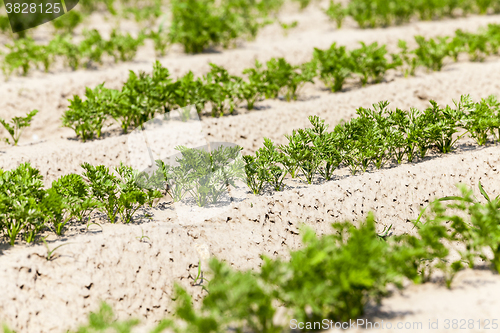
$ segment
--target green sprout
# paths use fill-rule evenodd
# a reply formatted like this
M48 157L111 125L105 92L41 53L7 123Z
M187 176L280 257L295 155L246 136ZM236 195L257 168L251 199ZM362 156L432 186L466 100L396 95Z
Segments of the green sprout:
M4 119L0 118L0 122L9 133L13 141L13 146L17 146L19 140L24 128L29 127L31 123L32 119L38 112L38 110L33 110L27 114L26 117L13 117L9 125ZM8 138L3 139L10 145L10 142Z

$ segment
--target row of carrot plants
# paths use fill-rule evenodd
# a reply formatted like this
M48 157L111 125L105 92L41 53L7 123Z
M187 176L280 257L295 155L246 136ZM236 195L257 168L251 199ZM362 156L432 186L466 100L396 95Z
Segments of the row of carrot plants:
M146 20L152 23L154 19L159 17L162 14L161 7L162 0L144 1L134 1L126 0L121 2L120 10L117 8L114 0L78 0L78 6L65 14L50 22L57 32L63 32L72 33L75 28L84 21L85 18L94 12L106 12L110 16L115 16L119 15L125 18L130 18L131 15L135 17L137 21ZM5 32L11 31L9 19L7 15L0 14L0 31ZM0 12L5 13L4 8L4 1L0 0ZM26 31L18 33L18 37L24 38L28 35Z
M128 19L134 18L137 23L141 26L153 26L158 18L164 14L165 1L161 0L142 1L138 0L129 0L121 1L119 8L114 4L114 0L106 0L102 1L94 0L79 0L78 6L65 14L50 22L54 29L56 34L64 33L73 34L75 29L87 20L88 17L94 12L106 12L108 18L112 17ZM7 15L0 14L0 31L5 33L11 31L9 19ZM25 38L30 35L30 31L25 31L20 32L15 35L11 33L12 37ZM4 1L0 0L0 13L4 7Z
M172 23L167 31L151 34L159 48L159 53L163 53L167 43L179 43L183 45L186 52L198 53L208 48L220 45L227 47L235 44L238 39L245 38L253 39L260 28L276 20L274 16L284 4L284 0L247 0L243 1L225 0L218 2L211 0L172 0L171 5ZM346 16L352 16L362 28L405 23L416 17L425 20L456 16L458 10L462 16L471 13L486 14L489 10L496 13L500 11L500 0L442 0L438 1L422 0L415 1L397 0L386 1L358 0L351 1L345 6L331 0L330 7L324 11L330 18L336 21L339 28ZM82 1L78 12L74 10L52 22L56 30L71 33L82 22L85 15L95 10L106 8L111 15L119 14L112 0L100 1ZM120 16L127 18L134 17L137 22L146 21L150 27L163 13L164 3L160 0L131 2L127 0L121 4ZM9 30L9 19L0 15L0 30L5 31ZM302 8L309 6L310 0L297 0ZM22 32L21 36L26 38L26 32ZM0 7L4 2L0 1Z
M180 0L172 1L172 16L176 24L183 27L178 32L193 37L183 43L188 49L195 45L205 47L211 42L218 42L214 35L224 36L226 40L238 37L243 34L258 30L257 18L276 14L284 4L284 0L223 1L217 5L214 1L200 0ZM330 18L335 21L340 28L345 17L350 16L358 23L359 27L364 28L406 23L415 18L422 20L440 19L444 17L464 16L468 14L483 14L500 12L500 2L496 0L442 0L438 1L422 0L409 2L404 0L377 1L359 0L348 1L347 5L343 5L337 1L331 0L329 6L325 11ZM118 8L113 0L99 1L80 0L78 11L73 10L69 14L55 20L53 24L56 29L65 29L70 32L83 21L83 16L97 10L105 10L111 15L127 18L133 17L139 23L145 22L151 25L163 14L165 2L161 0L144 1L130 0L121 1ZM6 31L10 28L7 16L1 15L0 20L0 31ZM194 36L200 28L209 28L210 33L196 41ZM191 12L202 12L209 15L192 15L184 11L179 11L180 7L189 7ZM210 26L222 17L229 20L227 25ZM294 0L300 3L300 8L303 9L309 5L312 0ZM174 27L171 32L176 32ZM0 4L3 8L3 0Z
M58 35L46 45L35 44L32 38L25 36L17 40L11 45L6 46L11 49L4 60L4 73L8 69L9 74L16 69L21 67L25 76L31 67L42 65L47 72L51 63L50 59L56 56L63 57L73 69L77 68L80 59L87 59L87 61L100 62L100 58L103 53L109 53L117 60L116 52L122 50L127 52L126 56L121 51L119 58L123 61L132 59L136 50L146 37L153 39L157 55L164 55L167 47L174 43L181 43L187 53L199 53L207 48L219 45L226 47L233 45L241 37L254 38L261 27L272 22L268 15L277 11L282 4L283 0L240 1L224 0L217 4L212 0L175 0L171 2L172 14L172 21L168 29L164 27L164 21L160 25L158 30L146 29L141 30L138 38L133 38L129 35L123 36L113 30L110 41L104 41L96 29L84 34L85 40L78 45L73 44L70 37L74 29L83 19L81 14L77 11L72 11L53 21L54 27L58 30L67 33L62 36ZM132 14L137 17L146 16L156 18L162 14L162 1L156 1L152 4L124 4L124 14ZM0 18L0 26L5 25ZM22 64L17 58L23 59Z
M410 51L404 41L399 42L401 52L389 55L384 44L380 46L376 43L368 45L362 43L361 47L348 51L345 47L334 44L327 50L315 49L311 61L298 65L291 65L283 58L273 58L263 65L257 61L254 67L245 69L242 77L230 74L223 67L212 64L210 72L198 79L190 72L174 81L167 70L157 62L154 66L152 74L130 72L129 78L121 90L105 88L103 84L93 89L86 88L86 101L75 95L63 117L63 125L72 129L84 141L101 136L103 128L112 118L120 124L125 134L130 129L141 125L159 113L167 113L171 110L191 105L195 105L199 114L209 113L213 116L222 116L227 113L232 114L236 107L244 105L249 109L254 109L255 103L263 99L283 97L287 101L295 100L305 83L313 83L317 77L334 92L342 90L348 80L364 85L381 81L388 70L393 69L401 70L405 75L414 75L417 67L422 66L431 70L440 70L446 57L456 60L461 53L467 52L473 61L478 61L489 55L497 54L500 43L500 25L489 24L487 29L474 33L468 33L458 30L452 40L448 37L431 38L427 40L420 36L415 37L418 47Z
M121 165L113 171L103 165L95 166L85 163L81 166L84 170L83 175L75 174L65 175L54 181L49 189L45 189L43 185L43 177L38 169L34 168L28 163L23 163L16 169L5 171L0 169L0 232L4 238L8 239L10 244L14 245L18 236L22 236L26 242L31 243L35 241L41 233L48 230L52 231L58 235L62 235L65 229L71 222L84 221L93 211L97 210L105 214L110 222L114 223L119 216L123 223L129 223L133 215L138 209L146 204L152 206L155 200L163 196L158 190L149 190L139 186L134 175L138 173L128 166Z
M331 0L330 5L326 11L329 17L337 22L337 26L340 28L345 17L349 16L353 18L361 28L367 28L396 25L410 22L413 19L427 20L440 19L446 17L464 16L472 13L477 14L500 13L500 1L496 0L418 0L414 1L400 0L351 0L347 4L343 5L338 1Z
M421 283L429 281L437 270L449 289L457 272L468 266L472 268L482 259L497 273L500 269L500 230L497 225L500 215L500 197L490 198L480 183L479 188L486 202L482 202L473 196L473 192L464 185L460 187L461 195L442 198L433 201L427 211L415 222L416 232L411 234L393 235L387 229L380 233L376 232L376 220L371 212L364 221L356 223L347 221L332 223L334 233L318 237L310 227L301 227L303 246L289 253L289 260L277 259L262 256L263 263L259 270L238 271L223 261L211 258L208 271L204 266L205 277L199 273L203 270L198 263L198 276L192 284L207 291L199 307L193 305L193 300L187 290L176 283L174 289L172 314L149 332L204 333L215 333L232 331L261 333L302 332L316 332L328 329L345 329L363 315L367 304L378 302L389 295L388 286L393 284L401 289L405 280ZM117 322L110 306L104 303L98 311L90 315L88 324L80 326L76 332L128 332L140 322L136 318ZM284 322L276 320L278 307L287 309ZM450 260L450 254L458 255L458 260ZM5 325L4 333L13 333Z
M467 135L479 145L485 145L489 140L500 141L500 103L493 95L476 103L467 95L463 95L454 107L440 107L435 101L430 101L431 106L423 111L413 108L408 111L399 109L389 110L387 101L374 104L372 108L357 108L358 117L338 125L331 131L327 131L328 126L316 116L309 117L311 128L294 130L291 135L285 135L288 140L288 144L276 145L269 139L264 138L264 146L253 155L244 155L247 184L254 194L260 194L266 186L280 192L284 187L285 179L288 175L292 178L298 178L311 185L316 176L330 181L334 176L334 171L341 167L347 167L353 175L359 172L364 172L369 168L379 169L390 164L400 164L406 161L411 163L418 159L423 159L432 150L445 154L453 150L459 139Z
M181 2L172 8L179 11L176 15L170 32L163 31L163 25L156 31L152 30L148 31L142 30L137 38L133 38L128 34L123 36L114 29L109 40L104 40L97 30L93 30L84 32L84 40L78 44L74 44L69 35L58 35L46 45L36 44L31 37L16 40L13 44L6 45L10 51L4 56L2 68L4 73L7 77L19 69L23 75L27 75L31 68L42 68L47 72L56 59L63 59L70 68L76 69L83 63L89 66L93 63L102 63L102 55L107 54L114 58L115 62L131 60L135 56L138 46L142 45L146 37L151 38L154 42L157 55L163 55L168 45L177 42L185 44L186 52L200 52L209 45L209 40L200 40L202 36L211 39L213 43L222 43L225 47L232 43L242 32L228 33L227 28L219 27L221 21L230 27L238 27L243 30L247 29L250 36L255 37L258 29L264 23L257 23L256 17L249 18L240 13L245 18L237 22L231 22L214 17L213 22L208 22L206 27L193 24L192 20L185 19L184 23L175 21L191 12L187 9L189 4ZM485 34L472 35L459 31L452 42L446 44L446 38L426 41L421 37L417 38L420 52L416 59L408 54L405 43L400 44L402 51L400 55L394 55L392 64L386 61L387 53L384 48L374 44L363 47L350 53L344 49L334 46L328 51L316 50L317 58L327 61L326 66L332 67L332 62L340 64L346 70L341 75L349 75L357 72L356 61L366 59L377 62L381 76L386 70L396 66L401 66L403 60L407 60L412 70L418 65L423 65L435 69L441 65L439 59L448 56L456 57L461 52L466 50L470 53L473 60L480 60L484 55L496 50L498 43L498 28L491 26ZM232 5L227 4L229 10L245 12L251 11L252 6ZM205 30L186 32L188 20L190 26ZM270 9L266 6L258 12L267 13ZM363 74L363 84L368 79L366 70ZM208 33L207 29L217 29L221 31ZM226 40L228 34L235 38ZM206 7L207 17L211 11ZM342 83L337 83L336 90Z
M82 66L89 67L96 64L102 64L104 54L113 58L115 62L132 60L135 56L139 46L143 45L146 38L151 38L154 42L156 51L163 54L167 45L164 37L160 33L153 31L141 31L137 38L133 37L128 33L124 34L119 33L116 29L112 31L108 40L104 39L98 31L94 29L83 33L84 39L78 43L74 43L70 35L58 35L54 38L46 45L38 44L30 37L15 40L12 44L5 45L9 50L3 57L2 70L7 80L15 71L19 71L23 75L27 75L32 68L43 69L46 73L59 60L63 61L65 65L75 70Z

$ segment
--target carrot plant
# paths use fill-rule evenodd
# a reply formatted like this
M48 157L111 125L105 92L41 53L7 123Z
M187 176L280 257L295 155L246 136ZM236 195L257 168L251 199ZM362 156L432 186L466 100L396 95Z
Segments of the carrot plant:
M153 41L156 54L156 55L161 57L165 56L167 48L170 46L170 41L168 37L168 33L165 30L163 22L161 23L157 31L153 30L150 30L148 34L147 32L147 37Z
M13 141L12 144L15 146L17 146L19 140L24 129L24 128L29 127L33 118L38 112L38 110L33 110L24 117L13 117L10 122L10 124L6 121L0 117L0 122L10 135ZM9 138L5 138L6 143L10 144Z
M239 97L241 100L245 100L247 103L247 109L252 110L254 107L255 102L262 98L266 93L267 89L265 77L265 73L262 65L257 59L253 68L248 68L243 71L243 74L248 76L248 81L242 80L237 88Z
M106 53L110 54L110 44L106 42L99 32L95 29L90 30L84 30L83 34L85 38L78 46L78 50L84 60L85 60L86 66L88 68L94 63L102 64L102 56Z
M115 28L111 33L110 38L105 44L105 50L108 54L114 58L115 64L119 61L130 61L134 58L139 46L143 45L146 37L142 30L137 38L132 37L129 33L125 35L120 34Z
M198 113L202 113L206 102L205 94L203 90L204 86L203 81L199 78L195 78L193 73L190 71L179 79L168 86L167 92L171 96L169 104L167 107L169 111L175 108L181 108L190 105L195 105Z
M105 122L109 119L110 115L114 114L118 108L121 96L119 91L111 89L105 88L103 83L94 89L86 88L86 100L84 101L77 95L73 95L73 100L70 100L70 105L62 118L63 126L71 128L75 131L76 135L81 137L84 142L95 137L100 138Z
M500 200L498 196L495 198L490 198L479 182L479 190L487 203L482 203L474 196L472 190L462 184L458 185L461 194L457 196L450 196L437 199L430 204L430 213L424 214L425 224L418 220L418 227L427 224L446 225L447 232L446 237L453 242L459 242L465 245L465 249L456 249L459 253L463 261L467 262L471 269L475 264L475 259L480 258L484 261L490 263L493 269L498 272L500 271L500 233L497 222L500 214ZM485 252L485 248L491 252L492 256Z
M84 178L81 175L72 173L60 177L52 182L52 189L63 198L63 201L67 210L67 219L74 219L80 221L84 221L99 205L98 201L90 194L91 190L89 184L85 182Z
M44 189L42 177L39 170L33 167L28 163L24 163L15 169L6 171L0 169L0 236L8 239L12 246L21 236L28 244L36 241L41 232L52 231L57 235L63 235L66 228L70 223L78 221L83 222L95 209L103 211L111 222L115 222L118 215L124 223L129 223L137 210L147 204L152 206L154 201L162 197L160 191L154 186L149 185L141 179L138 171L122 164L112 171L104 166L93 166L87 163L82 164L84 171L83 176L75 174L70 174L62 176L53 182L51 187ZM235 177L242 178L243 166L241 160L222 174L230 182ZM162 183L155 180L149 179L151 184Z
M100 305L100 306L98 311L90 313L89 316L89 323L85 325L80 326L77 332L79 333L84 332L97 332L114 331L128 333L136 326L141 322L136 319L130 319L123 321L117 321L117 320L111 306L103 302ZM161 332L161 330L157 330L156 333ZM162 325L157 326L161 327Z
M436 139L443 136L443 130L446 131L447 124L443 122L442 117L441 109L437 108L437 105L431 104L432 106L419 113L418 117L415 121L416 125L416 130L415 137L418 137L416 144L417 155L421 158L425 157L429 149L435 146L439 146L436 143ZM446 136L453 135L451 128Z
M459 30L455 33L457 34L457 39L461 41L462 46L463 50L467 52L471 61L483 61L486 55L489 55L489 52L487 42L487 37L483 35L470 34Z
M330 0L329 7L325 10L325 14L330 18L330 20L337 22L336 23L337 28L340 29L347 13L346 12L345 8L339 3L337 3L332 0Z
M337 137L331 133L326 134L326 135L316 138L314 142L315 149L317 149L319 158L322 162L318 170L321 176L327 181L332 179L334 170L335 170L339 167L343 160L342 152L341 152L335 147L338 147L337 142Z
M119 106L112 109L111 116L116 120L121 122L123 133L127 133L130 127L137 128L141 126L149 120L153 118L157 112L163 112L170 96L167 91L168 87L172 80L169 77L169 71L156 62L151 76L143 72L138 75L130 70L129 77L117 98Z
M276 308L272 305L275 298L268 286L260 277L251 271L234 271L227 263L216 260L210 260L211 278L206 287L209 292L207 296L203 300L203 310L208 310L209 316L213 318L218 318L218 327L235 327L239 330L249 329L254 332L277 333L282 331L281 327L273 322L273 318L276 312ZM181 318L188 322L188 327L194 324L186 315ZM243 321L238 322L237 318L243 318L247 318ZM182 290L178 289L176 294L182 294ZM188 330L188 332L198 330Z
M500 101L498 101L497 97L493 95L491 95L481 100L481 104L485 104L495 111L491 113L491 117L492 116L496 118L496 122L489 124L491 134L496 141L500 141Z
M67 35L56 35L49 43L47 47L47 52L54 54L57 57L62 58L62 59L66 66L74 70L78 69L81 65L86 59L82 57L79 45L75 44L71 41L71 37Z
M150 203L154 200L162 197L161 193L157 190L151 189L147 189L147 191L140 187L136 180L138 176L139 172L128 166L124 166L122 162L120 166L115 169L119 177L119 181L118 185L120 194L117 200L117 205L116 209L123 223L130 223L133 215L139 209L146 204Z
M398 42L398 46L401 50L399 54L396 55L398 58L403 69L404 76L407 77L410 75L415 75L415 71L418 65L418 59L414 53L409 51L406 41L400 40Z
M117 176L112 173L109 168L105 167L104 165L94 166L86 162L80 166L84 169L83 176L87 178L90 183L92 197L99 203L98 209L103 209L108 219L111 223L115 223L118 212L119 204L119 189Z
M168 170L170 166L161 160L155 160L156 168L153 172L149 171L143 171L138 173L135 178L135 182L138 187L149 190L151 189L155 189L160 191L169 192L169 188L167 182L166 175L168 175Z
M227 110L232 115L238 97L238 93L237 89L241 82L240 78L229 74L227 70L221 67L211 63L211 71L204 76L204 84L202 90L202 94L204 101L211 103L211 110L212 116L223 116Z
M136 2L131 6L126 6L123 10L121 14L124 17L129 18L133 15L134 20L142 25L142 24L146 24L153 25L156 19L162 15L162 2L159 0L152 1L148 1L144 3Z
M106 11L110 14L114 16L118 14L115 7L115 0L102 0L98 1L86 0L83 0L79 1L80 6L80 10L84 13L90 14L94 11Z
M374 151L369 142L372 136L371 134L372 124L369 119L360 117L353 119L349 122L335 128L335 131L339 138L340 147L337 147L343 156L343 162L349 169L352 175L355 175L359 170L366 171L368 166L374 158Z
M8 32L11 28L9 19L7 15L0 15L0 31L4 32L2 33Z
M66 14L59 17L51 22L54 27L58 32L62 32L64 34L72 34L74 30L77 26L83 22L85 16L82 12L75 10L70 10Z
M174 202L182 201L188 192L185 184L187 184L187 177L188 169L184 169L182 163L175 167L161 160L156 160L157 170L157 179L156 183L161 185L158 188L165 189Z
M370 125L373 129L371 136L372 145L371 145L374 153L374 157L373 161L374 165L377 169L381 168L393 157L395 145L394 144L397 139L395 140L396 133L391 126L387 108L390 103L387 101L382 101L376 104L373 104L373 108L357 108L356 113L360 116L370 120Z
M168 32L161 27L158 31L141 32L136 38L113 30L110 39L106 40L95 30L84 31L84 39L79 43L73 43L70 34L88 12L84 8L99 8L87 1L78 12L74 10L54 21L54 26L61 31L67 32L64 36L58 35L46 45L36 44L32 38L22 38L6 46L10 49L5 57L2 68L6 77L10 76L14 71L20 71L22 75L27 75L34 67L48 71L58 58L62 58L67 65L75 69L84 63L87 67L102 63L105 54L121 61L131 60L146 37L152 39L158 54L163 56L166 46L175 43L181 43L187 53L198 53L215 46L230 47L243 38L253 39L261 27L274 21L271 18L282 5L284 0L263 0L259 1L225 0L221 1L207 0L175 0L172 5L172 13L173 21ZM464 15L468 13L482 13L486 10L500 11L500 7L495 1L475 0L468 1L446 0L437 1L421 0L412 2L395 0L383 1L354 0L346 6L331 1L326 13L340 26L345 16L352 16L361 28L405 23L417 16L421 19L432 19L455 15L457 9L461 9ZM460 48L468 50L472 60L482 60L485 56L495 53L498 48L498 29L489 28L484 34L474 34L462 33L460 39L454 39L454 43L460 43ZM141 21L158 18L161 12L160 2L156 0L151 4L136 6L125 6L122 15L132 14ZM438 54L443 52L441 42L437 43L431 40L429 46L433 53L431 62L438 63ZM104 9L117 14L110 0ZM0 27L8 27L8 18L0 18ZM456 57L458 49L451 53ZM299 0L305 4L309 0Z
M279 97L280 93L284 92L284 96L287 101L295 100L297 97L297 90L306 82L311 82L315 75L315 67L307 64L307 63L300 66L294 66L290 64L283 58L273 58L266 63L266 68L264 71L264 81L266 85L266 96L269 98L275 98Z
M266 166L264 161L253 156L249 155L243 156L245 164L245 170L246 178L245 178L247 186L249 187L254 194L260 194L265 184L267 177L267 172Z
M379 46L377 42L367 45L360 41L361 47L350 52L350 55L354 64L354 72L361 76L361 83L363 86L367 84L369 79L373 79L376 82L380 82L386 71L395 67L395 64L390 63L387 57L387 52L385 45Z
M298 91L306 82L313 83L313 79L316 75L315 62L305 63L300 66L294 66L290 64L283 58L279 58L277 59L273 58L266 63L267 68L264 72L265 81L267 89L267 95L273 98L277 98L284 89L284 96L287 101L296 100Z
M3 59L2 69L5 76L7 78L16 70L20 69L23 76L27 75L31 68L38 67L38 59L42 57L43 51L41 46L36 44L32 38L28 37L29 38L24 38L14 41L14 44L7 44L6 46L10 51Z
M198 308L194 308L191 295L179 285L174 286L175 305L172 316L162 320L152 332L162 332L168 329L178 333L197 332L218 332L233 329L239 331L274 333L291 331L273 321L277 312L276 303L287 310L286 320L290 316L302 322L312 322L327 319L336 322L356 319L363 315L366 304L379 301L389 295L388 288L391 284L401 288L405 278L418 283L423 281L424 264L427 260L442 259L449 253L441 243L444 228L431 223L420 228L417 236L381 236L377 233L375 218L371 214L356 227L352 222L339 222L332 224L334 233L318 237L310 228L304 227L300 231L304 245L300 250L290 251L290 260L274 259L263 256L264 264L259 272L251 270L237 271L224 262L214 258L210 260L210 278L204 287L208 292ZM112 321L99 320L106 323L105 328L115 327ZM131 327L135 324L122 323L123 327ZM433 233L438 236L428 238ZM93 327L91 322L87 327Z
M156 161L156 169L147 176L142 176L141 184L148 184L148 187L158 190L165 190L172 198L174 202L178 202L182 200L191 198L198 206L203 207L209 204L215 204L219 202L226 191L229 185L235 186L235 181L239 179L244 179L244 166L243 161L240 155L241 147L237 146L232 146L211 144L210 146L206 146L195 148L190 148L183 146L175 147L181 154L175 155L168 159Z
M320 155L317 149L312 144L315 134L309 130L297 129L299 130L293 130L291 135L284 135L288 140L288 145L279 147L293 161L297 169L301 171L307 183L311 184L314 177L321 163Z
M462 120L462 125L467 131L469 135L475 140L478 145L484 145L488 140L490 133L494 133L494 129L498 128L500 124L498 119L495 115L495 111L498 111L498 103L494 109L483 99L480 103L475 103L470 96L466 95L462 96L458 106L465 114Z
M240 37L254 37L258 29L258 25L253 16L254 14L249 12L250 8L242 1L238 3L241 5L233 5L239 2L229 1L221 1L219 4L212 0L177 0L172 3L172 14L173 20L170 29L170 41L173 43L179 43L183 45L186 53L199 53L210 47L221 45L226 48L234 44L235 40Z
M449 55L449 50L447 42L448 37L438 37L436 41L433 37L428 40L421 36L415 36L415 39L419 47L413 51L417 57L418 63L431 70L440 71L443 65L443 59Z
M327 132L328 127L325 123L325 121L316 116L309 116L308 118L312 126L312 127L308 132L313 148L316 161L315 163L319 163L317 167L319 172L326 180L330 180L333 172L340 164L342 161L340 153L334 148L336 145L334 136ZM296 162L291 158L291 164L296 166ZM294 177L294 173L292 170L288 169L292 177ZM316 169L316 165L314 165L314 169Z
M188 180L189 187L188 191L199 206L205 206L207 203L216 204L227 190L228 185L235 185L234 181L242 177L242 165L237 158L241 148L237 146L233 147L227 147L222 146L209 152L202 149L190 149L183 147L178 147L183 156L183 160L177 160L181 165L184 164L184 168L189 169Z
M351 76L354 71L354 66L353 59L351 58L346 50L345 46L337 47L336 43L333 43L328 50L321 50L315 47L313 57L318 63L319 75L324 84L334 92L342 90L345 80Z
M399 109L393 111L389 111L389 122L396 131L394 138L396 138L393 142L394 152L398 163L402 163L403 157L407 156L408 162L412 162L415 155L419 136L420 133L417 121L418 110L413 109L409 112Z
M263 174L265 176L265 180L272 186L274 190L281 191L283 186L284 179L287 173L284 167L282 162L284 157L282 152L274 144L270 139L264 137L264 147L257 150L256 155L257 159L262 162L262 171L268 171Z
M46 189L45 195L41 201L41 209L44 216L44 225L53 230L56 235L60 236L64 233L64 228L69 222L70 218L66 212L68 207L64 201L63 197L56 192L53 188Z
M0 213L3 229L3 233L9 240L10 245L14 245L18 235L22 234L24 238L27 242L33 242L35 237L44 227L44 218L41 203L45 195L42 178L39 170L34 168L28 163L23 163L16 169L9 171L0 171Z
M34 241L39 233L47 228L52 230L58 235L62 235L65 227L71 218L69 212L71 208L76 209L68 204L64 196L59 193L55 188L43 189L43 178L38 170L34 168L28 163L24 163L14 170L6 171L1 171L0 190L0 205L2 209L0 226L4 235L9 238L10 245L14 245L17 237L21 234L25 241L29 243Z
M70 67L76 71L83 63L87 68L95 64L102 64L103 60L103 55L108 55L114 58L115 62L120 61L129 61L133 59L139 46L143 44L146 36L142 31L136 39L129 34L123 35L113 30L109 39L105 40L97 30L94 29L90 30L84 30L83 35L84 38L78 43L73 42L71 35L67 34L61 35L57 35L45 45L38 44L30 37L15 40L13 44L5 45L10 50L3 58L2 70L7 79L14 71L20 71L25 76L34 68L42 69L46 72L48 72L56 60L61 59ZM67 15L72 16L77 15L73 10ZM67 14L55 20L65 20ZM67 26L60 29L72 29Z
M302 228L303 249L291 252L291 261L273 260L266 258L261 273L265 281L279 287L277 291L278 297L285 307L291 309L298 321L316 321L327 318L337 321L344 321L362 316L368 297L377 300L387 294L387 284L393 283L401 288L403 275L417 282L420 260L428 255L424 248L410 245L403 241L395 242L381 240L376 233L374 216L370 214L356 229L350 222L333 223L333 227L336 232L319 238L310 228Z

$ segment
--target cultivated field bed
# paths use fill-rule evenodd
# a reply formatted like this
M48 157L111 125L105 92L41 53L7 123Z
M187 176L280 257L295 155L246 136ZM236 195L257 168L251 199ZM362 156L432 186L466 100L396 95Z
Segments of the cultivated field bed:
M76 324L75 319L82 321L88 312L97 308L99 300L104 300L113 305L120 317L139 316L150 324L166 315L171 301L173 282L177 281L193 292L201 295L201 288L189 286L196 276L199 261L206 266L207 253L228 261L235 269L259 268L260 255L283 256L300 245L299 226L305 222L320 234L332 232L328 222L342 219L359 220L370 211L375 211L380 230L392 223L395 233L412 232L413 225L410 221L418 216L420 209L433 198L458 193L455 184L460 182L475 186L478 181L487 184L491 195L499 195L500 147L491 147L475 151L438 158L416 164L364 174L322 184L293 189L269 196L251 197L239 204L235 204L224 214L200 224L182 225L173 211L154 212L154 220L133 225L117 225L105 224L102 231L93 225L87 233L65 238L50 243L51 248L63 242L72 243L59 249L57 260L51 261L45 260L46 250L43 246L8 248L0 258L0 278L5 287L1 297L0 314L16 329L23 332L59 332ZM390 319L397 321L419 318L442 318L455 315L454 308L445 306L450 296L442 299L433 297L428 301L443 312L434 313L427 307L424 313L420 308L405 307L409 313L403 312L401 317ZM475 281L480 291L482 285L490 283L499 284L500 280L487 271L463 278ZM406 296L421 299L434 294L433 288L422 284L405 291ZM468 301L461 304L463 310L478 320L485 313L476 308L477 304ZM493 312L499 305L492 292L486 297L482 291L487 307ZM399 312L391 303L401 304L401 299L388 299L384 310ZM468 287L467 300L477 297L476 288ZM446 295L455 293L442 286L437 291ZM140 235L147 235L149 239L139 242Z
M49 236L49 248L67 244L56 251L54 260L46 260L47 249L42 245L17 245L12 248L0 242L0 322L5 321L17 332L63 332L85 322L89 312L97 309L101 300L108 302L120 318L137 317L145 324L136 331L141 333L171 312L174 282L179 283L194 295L197 304L206 294L200 286L193 286L199 267L205 272L210 255L225 260L234 268L258 270L262 262L260 255L287 258L289 251L301 247L299 228L304 222L320 234L331 233L330 223L343 220L360 221L371 211L375 213L378 232L392 226L392 234L415 233L412 222L434 198L458 194L456 183L467 184L479 198L478 185L480 181L492 198L500 194L500 145L492 143L479 147L467 139L459 142L457 150L446 155L434 154L417 161L350 176L345 169L337 170L335 180L308 185L290 181L284 191L257 196L247 193L245 201L232 203L223 213L198 223L187 223L178 217L174 207L164 202L156 208L141 209L134 222L128 225L104 223L102 229L96 226L73 226L64 237ZM264 136L282 144L292 130L309 126L308 116L317 115L333 128L337 124L355 117L357 109L388 99L391 108L426 108L432 98L441 105L450 104L462 94L470 94L475 101L493 94L500 95L500 59L492 57L481 63L463 61L446 65L441 72L418 71L415 77L406 78L391 72L382 83L363 87L350 85L340 93L331 93L320 84L306 85L298 100L290 103L268 99L257 103L257 110L238 109L234 116L201 119L202 134L211 142L226 142L241 145L244 154L253 153L262 146ZM32 109L41 110L17 147L2 146L0 150L0 169L12 169L27 161L40 170L47 186L61 175L82 171L80 163L103 164L109 167L130 162L129 135L121 135L116 124L101 139L81 143L71 129L61 128L60 118L67 107L69 98L103 82L110 88L119 88L128 76L128 70L151 72L153 53L139 53L135 61L86 71L66 72L62 69L49 74L35 73L31 78L13 77L7 82L0 83L0 117L8 118L23 114ZM416 33L427 37L451 35L457 28L472 32L489 23L500 23L499 15L479 16L431 22L415 22L404 26L365 30L356 29L349 22L340 30L335 29L317 8L312 7L299 14L287 13L285 17L302 22L286 36L275 26L268 27L252 42L244 42L237 49L198 55L185 55L175 49L160 61L176 77L190 70L199 75L207 73L210 62L222 65L235 75L259 60L282 56L294 64L309 60L314 47L327 48L333 41L352 49L359 41L384 43L395 50L398 39L411 40ZM384 300L380 306L372 305L367 309L366 318L387 322L423 321L425 328L429 320L460 319L495 319L500 309L500 278L489 270L467 270L458 273L449 291L438 278L432 284L412 285ZM105 219L94 215L94 221L101 222Z
M210 62L223 66L233 74L241 75L243 69L253 66L255 59L265 62L273 57L285 57L290 63L300 63L310 60L314 47L327 48L334 42L353 48L358 46L360 41L371 43L376 41L380 44L387 44L395 50L399 39L413 41L413 35L421 35L427 37L451 35L458 29L466 31L475 31L488 23L499 23L500 16L475 16L467 18L432 22L416 22L407 26L368 30L348 28L337 30L333 28L330 23L320 20L323 24L308 26L303 30L292 30L288 36L283 36L283 32L276 28L270 36L257 37L256 41L246 43L240 48L219 53L202 54L189 56L176 54L160 59L161 64L168 68L173 77L181 76L190 70L196 75L201 75L208 71ZM83 95L86 86L92 88L104 82L107 88L119 88L127 78L130 70L151 72L154 58L146 57L142 59L138 56L134 63L122 63L100 70L68 72L45 74L33 78L13 77L7 82L0 82L0 117L25 115L29 110L36 109L40 110L31 127L25 131L25 142L73 137L74 132L66 128L61 128L60 118L69 104L68 100L75 94ZM315 88L312 92L304 93L305 97L311 98L322 94L321 89ZM272 101L266 100L256 106L274 106ZM352 103L353 108L360 107L356 103ZM33 135L37 135L38 139L33 140ZM286 103L286 108L291 107Z
M342 120L347 120L353 117L358 107L368 107L380 101L389 100L391 108L408 109L412 107L423 109L429 106L429 100L433 99L441 105L451 104L463 94L468 93L476 100L486 97L499 91L500 82L495 82L495 78L500 76L500 63L493 59L485 63L465 63L451 64L445 71L426 74L408 78L395 78L393 81L335 94L309 87L304 93L304 100L290 103L274 100L261 101L262 109L235 116L219 118L201 118L204 133L209 140L215 142L228 142L237 144L244 148L243 154L253 153L262 145L264 136L283 144L285 140L284 134L289 134L292 130L309 126L308 115L318 115L333 127ZM120 161L128 161L127 135L119 135L119 131L110 131L109 137L84 143L78 141L70 129L60 129L71 133L66 137L49 139L43 142L21 145L15 148L5 147L0 156L0 167L7 169L13 168L23 162L28 161L41 170L47 184L61 175L72 172L81 172L80 164L84 162L114 166L119 165ZM27 138L31 130L34 135L51 135L44 127L36 127L36 117L33 127L26 130ZM54 126L61 126L60 118L52 119ZM258 124L258 126L248 126L248 124Z

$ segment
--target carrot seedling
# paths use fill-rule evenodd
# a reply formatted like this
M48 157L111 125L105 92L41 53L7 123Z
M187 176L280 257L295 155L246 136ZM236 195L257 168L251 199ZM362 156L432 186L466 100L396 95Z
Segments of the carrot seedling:
M32 119L38 112L38 110L33 110L27 114L26 117L15 117L11 119L11 124L7 123L4 119L0 118L0 122L9 133L13 141L13 146L17 146L19 140L24 128L29 127L31 123ZM11 143L8 138L3 139L9 144Z
M145 230L141 229L142 234L141 236L137 236L136 238L137 240L138 238L141 243L144 242L143 239L148 239L150 242L150 238L148 236L144 235L144 231Z
M43 244L44 242L46 249L47 247L47 255L46 257L47 261L50 261L55 258L53 256L55 251L59 248L63 246L71 244L72 243L64 243L57 246L51 250L48 245L46 241L46 239L47 237L43 238L42 237Z
M103 229L102 225L98 224L100 223L94 222L90 222L92 223L88 223L86 226L86 230L88 231L90 226L92 225L96 225L100 227L102 231Z

